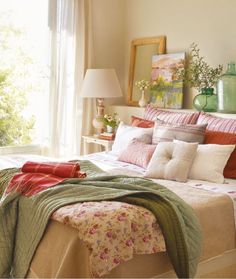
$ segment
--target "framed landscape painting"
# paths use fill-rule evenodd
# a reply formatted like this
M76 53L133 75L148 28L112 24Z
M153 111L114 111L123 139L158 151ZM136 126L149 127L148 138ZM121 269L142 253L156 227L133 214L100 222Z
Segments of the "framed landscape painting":
M150 103L159 108L181 109L183 105L183 80L178 80L175 78L174 71L175 68L184 68L185 53L176 53L174 54L170 54L154 55L152 58L152 69L151 73L152 85L150 89Z

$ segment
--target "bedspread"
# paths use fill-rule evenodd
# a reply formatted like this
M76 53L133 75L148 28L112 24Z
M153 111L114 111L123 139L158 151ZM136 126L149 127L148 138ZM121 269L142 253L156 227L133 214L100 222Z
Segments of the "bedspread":
M94 276L102 276L106 274L121 262L126 261L132 258L134 254L148 254L165 251L165 242L160 228L156 221L155 216L148 210L142 207L114 201L112 202L105 201L101 202L87 202L80 204L76 204L65 206L59 209L52 215L52 219L71 226L77 229L79 238L85 242L90 251L90 260L91 274Z
M0 201L0 248L2 249L0 255L0 276L8 278L10 274L16 277L24 277L26 273L33 255L46 227L48 221L52 213L59 208L66 205L79 202L115 200L144 207L152 211L159 223L165 238L166 248L176 273L180 277L193 277L196 272L197 265L200 254L201 240L201 234L198 221L191 208L183 200L167 189L146 179L123 176L116 176L108 175L97 169L94 165L84 160L81 164L82 170L87 172L89 177L85 179L68 179L62 184L46 190L31 197L27 197L21 196L18 192L7 195ZM4 171L1 178L5 180L4 175Z

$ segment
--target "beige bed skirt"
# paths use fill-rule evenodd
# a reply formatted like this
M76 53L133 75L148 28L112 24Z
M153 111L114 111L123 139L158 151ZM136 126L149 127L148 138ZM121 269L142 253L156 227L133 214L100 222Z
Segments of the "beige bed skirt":
M74 229L52 220L49 224L45 233L45 235L38 248L33 260L27 277L32 278L83 278L90 277L89 262L89 251L85 244L79 239L76 229ZM176 277L166 253L156 253L158 254L142 255L135 255L133 259L121 264L104 277L109 278L125 278L129 277L136 278L145 278L158 277L167 278ZM200 262L197 277L206 278L221 277L236 278L236 250L232 250L209 260Z
M197 190L199 196L196 196L196 190L182 187L181 189L171 189L178 194L182 192L180 196L185 200L192 205L200 221L203 234L203 244L201 260L197 276L200 277L227 277L236 278L236 252L233 251L231 257L227 252L235 249L235 229L233 207L232 201L228 196L203 190ZM37 249L33 259L27 277L36 278L82 278L91 277L89 261L89 248L78 237L78 233L76 229L53 220L50 220L44 235ZM122 263L111 271L104 277L109 278L119 277L120 278L129 277L144 278L157 277L161 275L161 277L174 277L174 274L167 253L158 253L147 255L134 255L133 259ZM213 258L213 263L208 260Z

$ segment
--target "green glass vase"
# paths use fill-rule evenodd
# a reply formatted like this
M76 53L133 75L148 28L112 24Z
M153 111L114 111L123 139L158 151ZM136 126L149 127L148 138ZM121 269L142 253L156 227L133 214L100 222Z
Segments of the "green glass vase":
M193 107L199 111L210 112L216 112L217 110L217 96L218 95L214 94L214 88L202 88L201 90L201 94L196 95L194 99L193 100Z
M224 113L236 113L236 75L235 64L236 63L232 62L228 64L228 67L226 73L222 75L219 79L217 83L217 87L218 107L217 111Z

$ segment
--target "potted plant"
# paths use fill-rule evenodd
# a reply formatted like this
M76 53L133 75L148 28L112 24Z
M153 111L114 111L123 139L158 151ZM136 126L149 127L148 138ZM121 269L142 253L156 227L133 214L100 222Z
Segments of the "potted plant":
M190 87L194 87L201 93L194 98L193 103L194 107L198 110L209 111L216 111L217 107L217 98L214 92L214 88L218 79L222 73L223 67L222 65L218 65L215 69L209 65L204 61L204 57L200 56L200 50L197 44L192 43L190 47L190 51L188 59L184 63L185 67L180 69L176 68L173 69L174 73L176 79L182 79L184 83Z
M107 114L106 113L102 119L103 124L107 127L106 128L107 132L111 133L114 132L115 128L119 125L120 120L116 117L118 116L117 113L112 114L114 115Z

